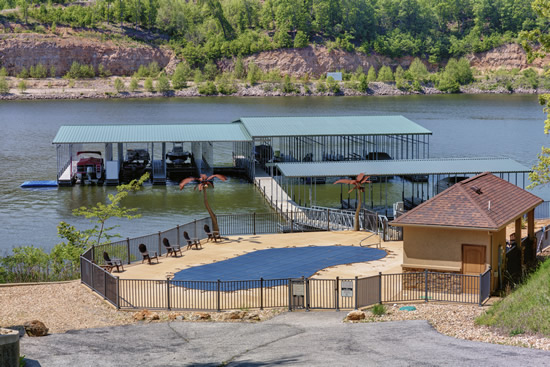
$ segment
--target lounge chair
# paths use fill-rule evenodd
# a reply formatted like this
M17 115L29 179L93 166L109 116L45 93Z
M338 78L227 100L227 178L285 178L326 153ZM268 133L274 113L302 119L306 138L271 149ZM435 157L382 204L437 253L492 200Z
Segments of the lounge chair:
M147 260L150 265L151 263L152 258L153 259L157 259L157 264L159 261L157 252L154 252L154 256L151 256L147 250L146 245L144 244L140 244L138 247L139 250L142 256L142 265L144 261Z
M123 272L124 271L122 262L120 259L116 258L111 259L108 254L108 253L104 251L103 253L103 257L105 262L104 268L109 272L111 272L116 266L117 272L120 272L121 267Z
M182 254L181 247L178 245L171 245L168 239L167 238L163 238L163 245L166 247L167 251L167 255L166 253L167 258L171 253L173 255L171 256L177 257L177 253L179 252L181 256L183 256Z
M208 236L207 241L211 241L211 240L215 242L218 240L222 241L220 235L218 231L211 231L209 226L206 224L204 225L204 230L207 235Z
M187 231L184 231L183 234L184 239L187 241L187 249L191 249L193 245L194 245L196 249L200 249L199 248L200 245L202 249L202 244L201 244L199 239L197 238L190 238L190 237Z

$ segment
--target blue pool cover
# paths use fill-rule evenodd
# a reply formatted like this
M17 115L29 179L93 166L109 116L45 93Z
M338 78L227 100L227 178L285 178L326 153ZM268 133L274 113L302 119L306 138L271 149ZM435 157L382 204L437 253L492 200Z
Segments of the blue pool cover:
M377 260L387 255L384 250L362 247L340 246L309 246L311 247L283 248L260 250L234 258L210 264L185 269L175 273L173 281L181 281L173 284L188 288L208 290L216 290L218 286L217 280L224 281L219 285L222 291L227 291L260 287L260 281L243 282L244 280L273 279L281 279L278 285L286 284L286 279L290 278L309 277L321 269L336 265ZM228 281L236 282L225 283Z

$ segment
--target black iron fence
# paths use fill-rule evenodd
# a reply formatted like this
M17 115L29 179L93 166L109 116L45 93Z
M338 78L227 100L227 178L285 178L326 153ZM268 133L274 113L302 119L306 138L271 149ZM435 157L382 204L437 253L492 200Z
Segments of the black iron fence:
M118 308L127 309L199 310L214 311L241 309L286 308L290 310L299 309L356 309L379 303L418 301L438 301L481 304L490 296L491 280L490 269L478 276L446 273L421 272L415 273L383 274L362 278L312 279L308 278L290 279L270 279L227 281L141 280L131 279L120 279L107 272L99 266L82 257L81 261L82 275L82 282Z

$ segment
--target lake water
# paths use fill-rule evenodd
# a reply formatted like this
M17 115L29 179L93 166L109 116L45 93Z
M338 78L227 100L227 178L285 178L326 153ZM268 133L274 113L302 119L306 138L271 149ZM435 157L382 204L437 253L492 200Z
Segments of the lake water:
M238 98L221 97L170 99L47 101L0 101L0 165L2 172L0 183L0 255L17 245L35 245L49 249L59 241L55 226L62 220L83 229L89 224L86 220L72 216L72 209L105 200L107 194L116 190L111 187L79 187L44 190L23 190L18 187L25 180L56 180L56 149L51 143L60 125L91 124L156 124L229 122L244 116L317 115L403 115L432 131L430 157L508 157L528 166L533 165L542 145L550 145L548 136L543 135L543 122L545 118L536 96L512 95L436 95L431 96ZM129 198L124 204L128 207L138 208L143 217L131 221L114 219L113 224L119 224L117 231L125 237L132 237L151 233L207 215L202 204L202 197L190 189L180 192L177 186L148 186L145 190ZM221 183L209 193L210 202L217 213L268 212L268 208L252 185L238 179L230 179L229 183ZM533 192L550 201L550 189L544 188Z

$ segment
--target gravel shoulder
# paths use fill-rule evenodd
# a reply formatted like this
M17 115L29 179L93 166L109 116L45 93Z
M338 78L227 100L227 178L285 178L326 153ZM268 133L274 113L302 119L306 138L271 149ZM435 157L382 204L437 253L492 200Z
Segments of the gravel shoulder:
M0 327L13 327L22 325L26 321L37 319L45 323L53 334L64 333L70 330L88 329L122 325L148 323L161 323L169 321L189 320L193 321L203 319L205 312L179 312L157 311L158 320L137 321L134 317L138 312L117 311L77 281L65 283L41 285L0 287ZM455 304L431 303L415 303L416 311L398 311L403 304L387 305L388 313L383 316L374 316L367 310L367 322L376 322L410 320L426 320L440 333L460 339L540 349L550 351L550 338L541 336L520 334L515 336L505 335L487 327L475 325L475 318L487 309L497 298L491 298L490 302L484 306ZM259 318L250 318L248 322L270 319L284 310L279 309L256 312ZM206 323L214 321L227 321L227 312L218 313L211 312ZM341 311L341 319L347 314Z

